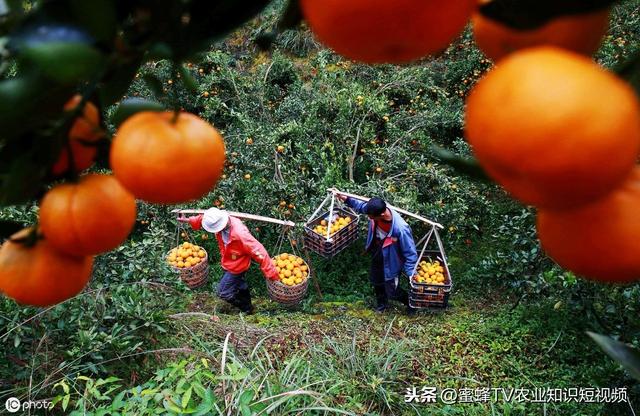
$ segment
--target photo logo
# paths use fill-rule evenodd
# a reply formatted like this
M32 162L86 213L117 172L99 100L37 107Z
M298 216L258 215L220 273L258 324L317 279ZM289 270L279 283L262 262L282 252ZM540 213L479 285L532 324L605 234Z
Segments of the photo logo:
M15 413L18 412L21 408L21 404L20 400L14 397L11 397L6 400L5 405L7 411L11 413Z

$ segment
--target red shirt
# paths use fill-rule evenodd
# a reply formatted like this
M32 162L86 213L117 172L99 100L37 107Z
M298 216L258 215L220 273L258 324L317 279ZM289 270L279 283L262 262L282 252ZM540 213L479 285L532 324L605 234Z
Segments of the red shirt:
M381 230L387 234L390 232L392 223L391 222L390 220L389 222L382 220L375 220L374 222L376 227L380 228Z
M262 272L267 278L276 279L278 275L277 271L272 263L268 253L262 244L255 239L240 219L229 216L229 240L225 246L222 237L222 233L215 234L221 255L221 264L224 270L228 271L234 274L239 274L249 269L252 259L259 263ZM201 229L202 215L197 216L189 218L189 222L194 229Z

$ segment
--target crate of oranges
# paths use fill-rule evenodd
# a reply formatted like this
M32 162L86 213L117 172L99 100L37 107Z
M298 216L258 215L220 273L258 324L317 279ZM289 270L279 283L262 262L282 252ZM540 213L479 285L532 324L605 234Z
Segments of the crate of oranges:
M410 306L415 308L442 307L447 307L449 296L452 286L452 282L447 263L439 251L426 251L418 262L415 273L410 279L410 294L409 298Z
M205 284L208 278L208 273L209 269L207 252L201 247L189 242L183 242L168 252L166 256L166 260L171 269L177 273L187 286L193 289Z
M334 209L333 215L327 212L309 221L304 227L304 239L305 247L319 254L324 257L333 257L352 243L358 239L358 230L359 216L341 208Z
M294 305L300 303L307 292L310 270L307 263L301 258L293 254L282 253L272 257L272 262L279 274L279 280L267 280L267 286L270 297L275 301L287 305Z

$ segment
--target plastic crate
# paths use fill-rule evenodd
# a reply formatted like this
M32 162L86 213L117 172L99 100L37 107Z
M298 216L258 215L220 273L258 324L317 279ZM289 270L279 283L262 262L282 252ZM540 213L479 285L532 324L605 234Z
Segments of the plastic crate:
M329 216L328 212L313 219L304 225L304 243L306 248L324 257L329 258L334 256L357 240L359 229L359 216L355 215L347 210L340 208L334 208L334 218L347 216L352 219L349 224L334 234L328 240L326 237L315 232L314 229L322 220L328 221Z
M446 261L440 252L435 250L425 251L423 255L418 261L419 264L423 260L431 262L438 260L442 265L444 270L443 272L445 279L443 284L420 283L415 281L412 276L409 280L410 284L409 303L411 307L421 309L435 307L447 307L449 298L453 284Z

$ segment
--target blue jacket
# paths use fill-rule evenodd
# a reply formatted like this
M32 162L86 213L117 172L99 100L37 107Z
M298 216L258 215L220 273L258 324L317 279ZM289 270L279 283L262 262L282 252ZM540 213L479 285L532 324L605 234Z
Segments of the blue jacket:
M411 276L417 263L418 256L414 240L409 226L394 210L390 209L392 216L392 220L390 232L383 244L382 252L384 260L384 268L385 280L393 280L398 277L401 271L404 271L407 276ZM347 198L346 204L358 213L362 213L366 203L353 198ZM369 220L367 241L366 242L366 249L369 250L373 241L375 234L375 221Z

